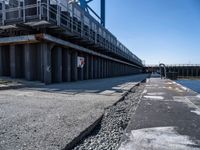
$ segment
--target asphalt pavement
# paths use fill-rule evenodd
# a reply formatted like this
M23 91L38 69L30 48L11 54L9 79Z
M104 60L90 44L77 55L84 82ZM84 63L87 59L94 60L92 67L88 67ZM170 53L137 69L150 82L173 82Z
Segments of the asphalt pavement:
M34 85L34 87L29 87L17 89L4 90L0 91L0 149L5 150L22 149L27 150L32 149L36 150L59 149L63 149L78 137L93 124L102 117L106 108L114 104L123 97L124 94L137 84L146 78L148 76L144 74L142 75L138 75L105 79L84 81L49 85Z

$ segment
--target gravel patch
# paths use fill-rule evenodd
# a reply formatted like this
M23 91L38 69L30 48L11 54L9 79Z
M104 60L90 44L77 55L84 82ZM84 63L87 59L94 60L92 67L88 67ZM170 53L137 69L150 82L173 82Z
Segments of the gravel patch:
M94 131L83 140L72 150L115 150L119 147L121 138L128 124L131 117L135 111L137 107L142 93L144 88L144 84L140 84L140 86L137 86L133 88L123 100L119 102L115 105L110 107L106 110L101 122L94 130Z

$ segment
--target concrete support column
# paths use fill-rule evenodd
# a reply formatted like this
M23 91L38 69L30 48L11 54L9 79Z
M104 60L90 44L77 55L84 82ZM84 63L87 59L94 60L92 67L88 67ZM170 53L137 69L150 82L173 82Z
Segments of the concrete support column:
M98 60L96 56L94 58L94 66L93 64L94 72L94 79L97 79L98 75L98 62L97 64Z
M25 65L25 78L30 81L33 80L33 71L35 71L33 68L33 64L34 66L32 59L33 59L32 50L30 44L25 44L24 47L24 51Z
M92 56L90 56L89 63L89 78L92 79L94 78L94 68L93 70L94 64L93 66L94 62L94 57Z
M0 76L10 76L10 49L9 51L10 46L1 46L0 51L0 68L1 66L0 70L1 74Z
M108 60L107 63L107 77L110 77L110 66L109 68L110 64L110 60Z
M4 48L0 47L0 76L3 76L3 49Z
M77 68L78 70L78 80L81 80L81 82L84 78L84 69L85 65L83 68ZM80 57L84 57L85 58L83 54L79 54L78 56Z
M121 64L121 74L123 77L123 64Z
M119 70L117 69L118 67L116 61L115 64L115 68L114 66L115 76L119 76L118 75Z
M100 78L103 78L103 60L104 59L100 58Z
M100 63L100 59L101 58L97 57L97 77L99 80L101 71L100 69L101 65Z
M63 56L62 60L63 64L62 67L63 65L62 71L63 69L63 81L66 82L70 82L71 80L71 54L69 50L67 49L63 49Z
M122 65L122 75L126 75L125 74L124 71L125 73L125 68L123 63Z
M111 71L112 69L112 73L111 77L114 77L115 75L115 62L111 62L111 69L112 67Z
M117 73L117 76L120 76L121 74L121 64L119 63L117 63L117 67L118 65L119 67L119 69L117 69L118 67L116 69Z
M116 64L117 63L113 62L113 75L115 78L116 74L116 68L115 70L116 66Z
M71 68L72 66L71 71L71 77L72 81L77 81L78 79L78 74L77 63L77 59L78 55L77 51L73 50L71 54Z
M41 43L40 42L37 46L37 54L38 52L37 58L38 56L37 61L38 71L37 76L38 80L42 81L43 83L44 81L44 63L43 59L44 55L43 47Z
M111 65L111 61L109 61L109 77L113 76L112 75L112 70Z
M55 48L52 52L52 59L54 60L51 60L52 64L51 62L52 68L52 81L57 83L62 82L62 48L60 47L55 47Z
M109 67L108 72L110 78L112 76L112 74L111 61L109 59L108 65L108 69Z
M123 75L125 75L125 65L123 63Z
M99 58L99 77L101 80L102 76L102 58Z
M116 65L117 67L116 62L114 62L114 69L113 67L114 71L114 76L117 76L117 72Z
M15 45L11 45L10 48L10 66L11 76L12 78L16 78L17 77L16 70L17 72L16 67L16 52Z
M102 59L102 71L101 75L102 73L102 78L104 78L104 67L105 69L104 61L106 60Z
M104 59L103 62L103 78L106 78L106 59Z
M90 65L89 61L89 57L87 53L85 56L85 60L84 73L84 80L88 80L89 78L89 63Z
M112 62L112 69L113 75L111 76L115 77L116 76L115 71L115 62Z
M107 78L107 60L105 58L105 78Z
M110 61L109 66L110 70L109 68L110 72L110 77L113 77L113 68L112 61Z
M24 61L24 47L21 45L11 45L10 48L10 67L11 77L14 78L23 78L25 77L24 72L25 74L24 69L25 71L24 66L25 68L24 64L25 66Z
M44 83L47 84L51 84L52 82L52 73L51 58L51 51L50 46L46 43L42 43L41 45L41 49L43 52L43 61L44 69L43 67L44 71L43 69L44 75Z

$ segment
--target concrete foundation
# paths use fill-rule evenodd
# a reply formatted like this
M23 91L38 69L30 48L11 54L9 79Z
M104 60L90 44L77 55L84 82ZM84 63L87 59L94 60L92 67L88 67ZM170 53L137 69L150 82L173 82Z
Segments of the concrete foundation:
M51 43L45 42L40 43L16 44L17 45L0 46L0 76L9 76L13 78L20 78L25 79L31 81L39 81L43 82L47 84L55 83L76 81L80 80L97 79L125 75L138 73L140 69L138 69L133 66L126 65L121 62L117 62L104 58L100 56L94 55L74 49L67 48L62 46ZM84 57L85 61L84 68L77 68L77 56Z

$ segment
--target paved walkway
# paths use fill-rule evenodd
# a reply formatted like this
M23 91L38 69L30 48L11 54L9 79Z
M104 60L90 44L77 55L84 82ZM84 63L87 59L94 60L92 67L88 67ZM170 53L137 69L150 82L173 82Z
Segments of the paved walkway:
M123 139L123 141L119 150L195 150L200 149L200 95L170 80L162 80L159 78L150 78L143 93L140 103L128 126L126 133Z
M0 91L0 150L23 149L38 149L42 150L51 149L55 150L64 148L69 143L103 115L104 109L114 104L129 90L139 82L145 79L148 75L137 75L131 76L97 80L85 81L80 82L50 85L46 86L42 85L32 88L13 89Z

